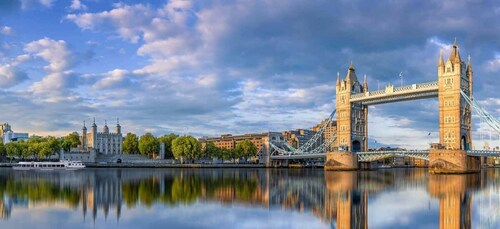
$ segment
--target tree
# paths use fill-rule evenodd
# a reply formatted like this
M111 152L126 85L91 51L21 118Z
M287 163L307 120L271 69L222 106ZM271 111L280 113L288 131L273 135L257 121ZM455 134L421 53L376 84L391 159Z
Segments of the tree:
M236 157L239 158L243 157L243 158L247 159L247 158L256 156L258 151L257 147L249 140L247 139L244 140L236 144L235 151Z
M8 142L6 145L5 143L6 153L10 158L16 157L20 157L21 156L21 152L20 148L19 148L17 143L13 142Z
M4 144L2 143L4 142L0 142L0 158L5 159L6 153L6 149Z
M184 158L193 159L197 159L200 157L201 153L201 145L199 141L198 143L198 140L191 136L182 136L177 138L172 141L172 150L173 154L176 159L181 159L182 163Z
M53 147L50 142L47 141L45 142L38 143L38 157L43 158L49 157L49 156L54 154L55 151Z
M78 132L75 132L71 133L67 136L64 139L62 146L64 150L69 151L71 147L76 147L81 144L80 140L80 136L79 136Z
M61 150L62 146L64 141L62 141L54 137L48 137L47 141L48 145L48 149L50 150L50 154L49 155L57 153ZM71 147L75 147L78 146L79 142L79 137L78 139L78 143L76 146L72 145L71 146ZM74 134L75 132L78 137L78 135L75 131Z
M204 151L204 156L211 158L222 158L222 149L218 148L214 143L215 142L208 142L205 144Z
M164 143L165 147L165 158L171 158L173 157L172 148L172 141L178 137L178 135L171 133L172 134L165 135L158 138L158 140L160 143Z
M139 142L137 137L135 134L128 132L123 142L122 146L122 150L124 153L133 154L137 154L139 151Z
M157 139L150 133L146 133L140 137L138 146L140 154L155 158L154 157L159 151L159 143Z

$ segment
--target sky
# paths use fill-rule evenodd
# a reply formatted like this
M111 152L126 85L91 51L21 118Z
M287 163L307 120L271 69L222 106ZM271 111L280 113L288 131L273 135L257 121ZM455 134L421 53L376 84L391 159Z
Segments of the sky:
M500 3L496 1L455 0L417 1L336 1L328 0L306 1L279 1L259 0L245 1L205 0L201 1L175 0L140 1L70 0L2 0L0 5L0 122L10 122L14 131L40 135L61 136L73 131L81 131L84 119L89 126L94 117L100 130L106 121L112 130L119 117L123 132L166 134L171 132L199 137L287 130L311 127L328 117L335 106L335 82L338 71L343 78L352 60L358 77L367 76L369 89L383 88L388 84L401 85L399 74L403 71L403 84L409 84L436 81L439 51L447 60L451 46L456 37L464 61L470 55L474 73L474 96L494 115L500 118L500 97L498 92L500 71ZM369 109L369 138L371 143L416 148L428 148L428 143L439 141L437 98L373 106ZM475 118L473 144L479 149L489 139L491 130ZM493 147L500 144L498 133L491 133Z

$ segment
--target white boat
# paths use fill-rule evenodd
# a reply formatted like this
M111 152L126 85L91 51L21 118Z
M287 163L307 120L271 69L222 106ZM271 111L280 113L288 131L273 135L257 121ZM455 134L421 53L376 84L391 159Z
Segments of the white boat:
M80 161L73 161L61 160L63 161L55 162L19 162L11 167L15 170L75 170L85 168L85 165Z

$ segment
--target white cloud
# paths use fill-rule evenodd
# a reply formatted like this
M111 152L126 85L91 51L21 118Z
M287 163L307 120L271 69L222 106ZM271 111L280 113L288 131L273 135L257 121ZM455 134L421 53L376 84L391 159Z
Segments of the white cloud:
M497 57L497 58L490 60L486 62L486 70L490 72L500 72L500 57Z
M103 77L96 82L92 87L95 89L99 90L104 89L119 89L119 88L128 86L131 82L129 78L131 74L129 71L121 69L115 69L111 71L110 71L103 75Z
M75 10L86 10L87 8L87 6L80 2L82 1L79 0L72 0L72 2L70 6L70 9Z
M59 72L67 70L73 63L73 56L66 43L64 40L58 40L58 41L47 38L44 38L39 40L31 42L26 45L24 49L27 52L32 53L36 56L40 57L49 63L49 65L45 66L45 70L49 72Z
M0 27L0 34L7 35L12 35L13 33L13 31L11 27L7 26L2 26L4 27Z
M6 88L14 86L27 79L29 79L28 78L26 73L21 71L14 66L12 65L6 64L8 65L0 65L0 87L2 88Z

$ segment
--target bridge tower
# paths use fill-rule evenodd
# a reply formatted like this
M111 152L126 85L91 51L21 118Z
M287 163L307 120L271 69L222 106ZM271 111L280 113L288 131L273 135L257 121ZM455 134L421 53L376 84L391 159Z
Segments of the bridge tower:
M445 63L441 53L438 62L438 88L439 110L440 142L440 149L431 149L429 161L430 173L471 172L478 170L480 161L478 157L468 157L465 151L471 149L472 143L472 131L471 115L472 109L461 95L460 91L464 91L470 98L472 94L472 79L473 73L469 57L467 67L461 59L457 42L455 41L448 59Z
M330 170L346 170L357 169L358 165L356 152L367 151L368 144L367 143L367 121L368 107L359 103L352 103L350 100L352 94L356 94L366 92L367 90L366 76L365 75L363 86L358 80L355 71L354 65L351 62L346 75L342 81L337 73L336 92L337 126L337 152L327 152L327 162L325 165L325 169Z

